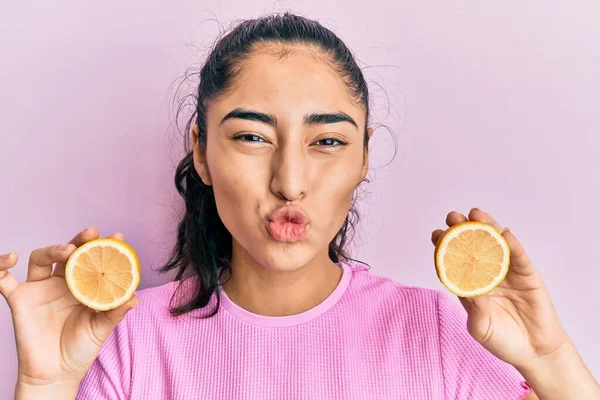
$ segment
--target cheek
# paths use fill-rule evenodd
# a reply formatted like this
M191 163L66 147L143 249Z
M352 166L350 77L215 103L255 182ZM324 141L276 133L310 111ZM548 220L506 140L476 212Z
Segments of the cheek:
M238 165L236 162L232 162L232 156L225 145L224 147L219 139L209 142L207 158L207 162L209 169L213 187L217 200L226 201L235 201L239 198L240 194L244 189L245 182L243 178L244 170L243 166Z
M215 193L218 193L225 198L238 202L237 206L242 206L253 199L256 199L264 195L265 188L268 188L268 171L265 166L266 162L253 163L243 159L239 160L234 157L222 157L219 162L214 163L211 167L211 177Z
M341 205L340 203L349 201L351 199L354 192L355 185L348 179L348 173L334 174L332 173L319 179L318 186L319 184L319 194L318 196L323 202L326 198L330 205L330 206L337 207Z
M323 196L334 199L345 200L351 199L354 192L360 180L362 168L362 164L356 162L357 157L353 154L344 159L334 163L322 169L316 178L315 183L320 187L320 196Z
M245 185L246 183L239 173L225 166L214 173L211 171L213 191L218 215L228 231L239 241L246 236L247 227L245 227L249 221L253 220L253 205L252 196L248 195Z
M315 203L315 211L322 217L318 218L324 222L328 220L328 224L332 224L331 228L337 231L347 215L349 209L358 183L360 179L361 166L353 162L341 163L326 169L325 173L320 174L315 180L315 190L313 194Z
M222 165L213 173L211 173L213 190L218 211L221 218L226 225L233 223L238 220L246 218L252 203L252 196L250 191L253 189L251 184L239 169L234 168L230 165Z
M219 215L227 228L235 236L239 236L248 224L255 225L259 212L258 208L260 201L264 196L264 173L259 166L249 164L247 160L238 157L234 154L226 154L222 152L217 156L215 151L215 156L208 159L214 195Z

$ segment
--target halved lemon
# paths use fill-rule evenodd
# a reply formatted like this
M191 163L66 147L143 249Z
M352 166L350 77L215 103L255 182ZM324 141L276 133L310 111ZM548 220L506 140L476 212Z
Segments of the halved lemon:
M140 266L138 257L134 250L125 242L110 238L100 238L88 242L77 248L68 259L65 269L65 278L69 289L75 298L84 305L99 311L106 311L117 307L125 303L132 297L140 282Z
M475 221L467 221L453 226L444 233L435 248L434 257L437 275L443 285L453 293L461 297L472 297L482 295L491 291L500 284L505 277L509 269L510 259L510 249L504 237L491 225Z

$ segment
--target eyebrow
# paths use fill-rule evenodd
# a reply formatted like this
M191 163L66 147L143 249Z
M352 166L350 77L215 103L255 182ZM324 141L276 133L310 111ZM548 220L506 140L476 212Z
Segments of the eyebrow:
M340 122L347 122L353 125L358 129L358 124L346 113L340 111L333 113L312 113L304 116L303 121L305 126L310 126L328 124ZM242 108L236 108L223 117L219 125L223 124L226 120L233 119L242 119L260 122L276 127L278 122L276 116L269 114Z

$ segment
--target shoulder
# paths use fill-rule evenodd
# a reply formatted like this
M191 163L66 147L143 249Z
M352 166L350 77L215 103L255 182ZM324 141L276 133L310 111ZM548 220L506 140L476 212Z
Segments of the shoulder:
M173 281L149 287L136 291L136 295L140 300L139 305L129 312L124 320L121 324L126 323L128 330L138 330L141 328L152 329L156 330L166 326L170 326L189 322L190 318L197 317L209 312L214 304L214 295L206 308L193 311L180 316L175 316L171 313L171 309L188 301L195 295L198 287L194 278L181 281Z
M156 333L169 317L169 302L178 284L177 282L170 282L162 285L136 291L136 295L141 299L139 305L129 311L125 317L113 330L101 348L96 359L86 374L80 385L77 399L86 399L109 398L119 399L128 398L131 380L131 374L135 349L141 349L143 354L149 352L144 349L156 349L155 341Z
M352 278L350 296L373 303L393 307L403 311L420 311L424 313L436 314L439 301L451 301L446 294L437 289L413 286L400 283L390 278L381 276L373 272L369 267L362 264L354 263L348 265L352 272Z
M178 280L164 283L149 287L144 288L136 291L136 295L141 300L135 310L140 310L137 312L147 313L170 308L169 307L173 297L176 293L180 284Z
M400 325L409 335L424 335L434 337L438 335L440 325L449 313L460 316L464 311L456 299L455 303L446 293L438 289L421 287L402 284L388 277L379 276L366 266L359 264L349 264L352 271L352 279L348 292L343 300L353 306L353 308L363 310L368 315L379 320L384 320L389 324L396 326Z
M425 342L429 355L439 360L443 377L446 398L516 399L528 392L528 386L524 380L512 366L496 358L470 336L467 327L467 314L456 298L441 290L405 285L388 278L378 276L364 265L352 265L353 276L351 293L362 303L361 313L368 319L377 317L380 327L385 320L385 325L397 338L404 338L409 342L420 343L419 352Z
M349 264L352 274L351 284L345 299L355 309L366 311L380 323L383 318L388 324L403 327L403 331L410 335L437 337L441 345L464 344L471 346L474 341L467 332L467 314L457 298L442 290L403 284L390 278L377 275L367 266L360 264Z

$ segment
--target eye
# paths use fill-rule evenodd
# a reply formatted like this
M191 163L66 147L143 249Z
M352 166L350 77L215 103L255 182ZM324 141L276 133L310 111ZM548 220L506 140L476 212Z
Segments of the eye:
M266 140L260 136L255 134L249 133L245 133L237 135L232 139L245 142L266 142Z
M347 142L334 138L324 138L314 143L320 146L327 147L338 147L347 145Z

